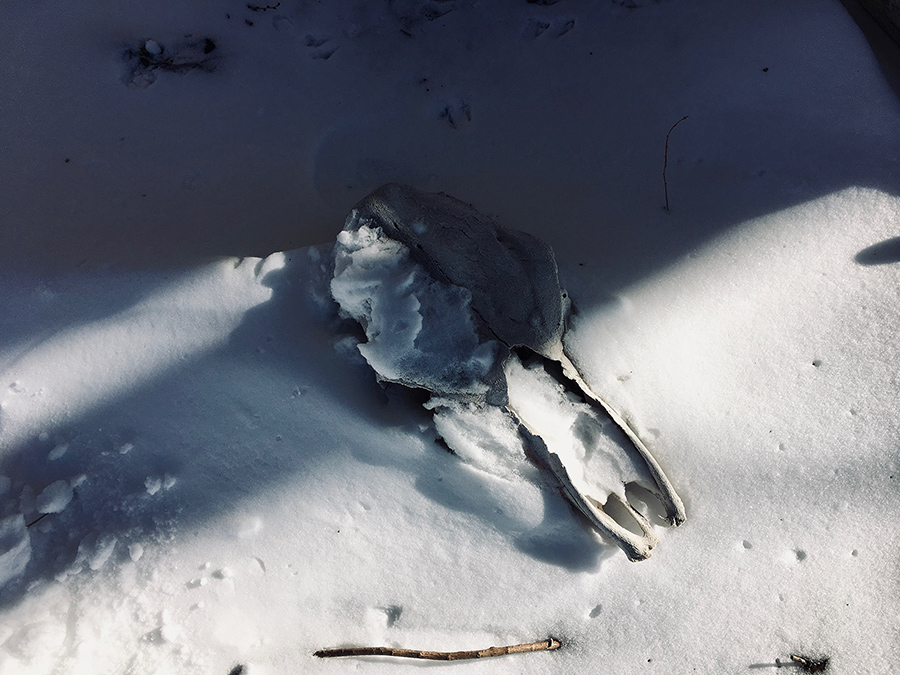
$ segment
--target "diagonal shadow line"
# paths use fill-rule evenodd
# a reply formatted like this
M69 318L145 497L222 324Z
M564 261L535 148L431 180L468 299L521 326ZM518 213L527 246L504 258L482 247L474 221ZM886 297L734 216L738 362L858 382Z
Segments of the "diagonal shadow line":
M89 324L128 310L171 282L179 273L175 271L147 273L142 279L140 286L127 283L127 275L98 269L87 275L80 273L67 273L54 278L38 275L0 273L0 359L0 368L7 368L21 353L33 349L46 340L66 330ZM17 318L27 314L28 320L24 322ZM83 292L76 294L72 291L77 288ZM96 302L99 294L103 302Z

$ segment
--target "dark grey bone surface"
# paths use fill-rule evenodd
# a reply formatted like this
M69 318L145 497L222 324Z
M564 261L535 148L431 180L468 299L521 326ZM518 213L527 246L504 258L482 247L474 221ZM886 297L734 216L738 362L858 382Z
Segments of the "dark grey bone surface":
M403 185L392 183L383 186L363 199L355 208L361 219L382 228L386 235L406 245L417 263L423 266L436 280L466 288L472 293L471 306L491 334L508 346L525 346L544 356L555 358L551 353L552 347L559 344L564 330L564 307L555 258L549 246L531 235L502 227L467 204L443 193L424 193Z

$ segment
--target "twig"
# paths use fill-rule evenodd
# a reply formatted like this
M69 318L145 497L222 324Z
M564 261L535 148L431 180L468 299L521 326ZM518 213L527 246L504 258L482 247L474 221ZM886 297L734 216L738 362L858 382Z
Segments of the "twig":
M666 175L668 151L669 137L675 127L689 117L685 116L672 125L672 126L667 134L665 143L664 166L663 174L665 195L665 210L669 213L669 204L667 182Z
M549 638L543 641L499 647L491 647L481 650L448 652L430 651L424 651L383 647L370 647L327 649L316 651L314 655L321 658L355 656L385 656L449 661L492 657L510 654L555 650L561 648L561 642L553 638Z
M50 514L48 513L43 513L43 514L31 522L26 525L26 527L31 527L39 522L44 518Z

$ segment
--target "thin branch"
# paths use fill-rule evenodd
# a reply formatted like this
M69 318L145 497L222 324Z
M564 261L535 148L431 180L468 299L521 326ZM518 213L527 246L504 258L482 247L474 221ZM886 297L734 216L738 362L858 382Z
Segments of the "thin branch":
M667 134L665 143L664 166L663 174L665 195L665 210L669 213L669 204L667 182L666 175L668 151L669 139L672 132L680 123L689 117L685 116L672 125L672 126Z
M26 527L31 527L39 522L44 518L50 514L48 513L43 513L43 514L31 522L26 525Z
M481 650L448 652L412 650L383 647L370 647L327 649L318 651L313 654L321 658L333 657L388 656L394 657L449 661L492 657L510 654L525 653L560 649L561 642L553 638L549 638L543 641L499 647L491 647Z

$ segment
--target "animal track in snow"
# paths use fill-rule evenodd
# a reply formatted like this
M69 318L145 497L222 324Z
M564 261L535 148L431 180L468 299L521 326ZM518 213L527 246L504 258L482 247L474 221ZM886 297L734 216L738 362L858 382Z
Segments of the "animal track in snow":
M381 627L390 628L394 626L402 614L403 608L397 605L390 605L371 608L367 611L367 623L374 627Z
M530 18L526 24L523 33L526 38L533 39L537 38L550 28L550 22L546 20L537 18Z
M308 33L305 38L305 46L310 49L314 50L310 57L316 60L327 60L338 50L339 46L330 43L332 38L328 36L322 36L318 37Z
M472 113L469 105L465 100L460 99L445 103L441 108L438 114L439 119L445 120L451 128L457 129L466 124L472 120Z
M572 17L563 17L551 20L539 17L533 17L528 19L522 32L523 37L528 40L535 40L546 33L553 38L558 38L563 36L572 30L576 24L576 19Z
M122 55L128 69L125 78L125 84L142 89L148 87L156 81L158 72L185 73L198 70L205 72L213 72L218 64L217 45L211 37L197 38L189 35L180 41L166 45L153 39L148 39L138 44L127 46Z

